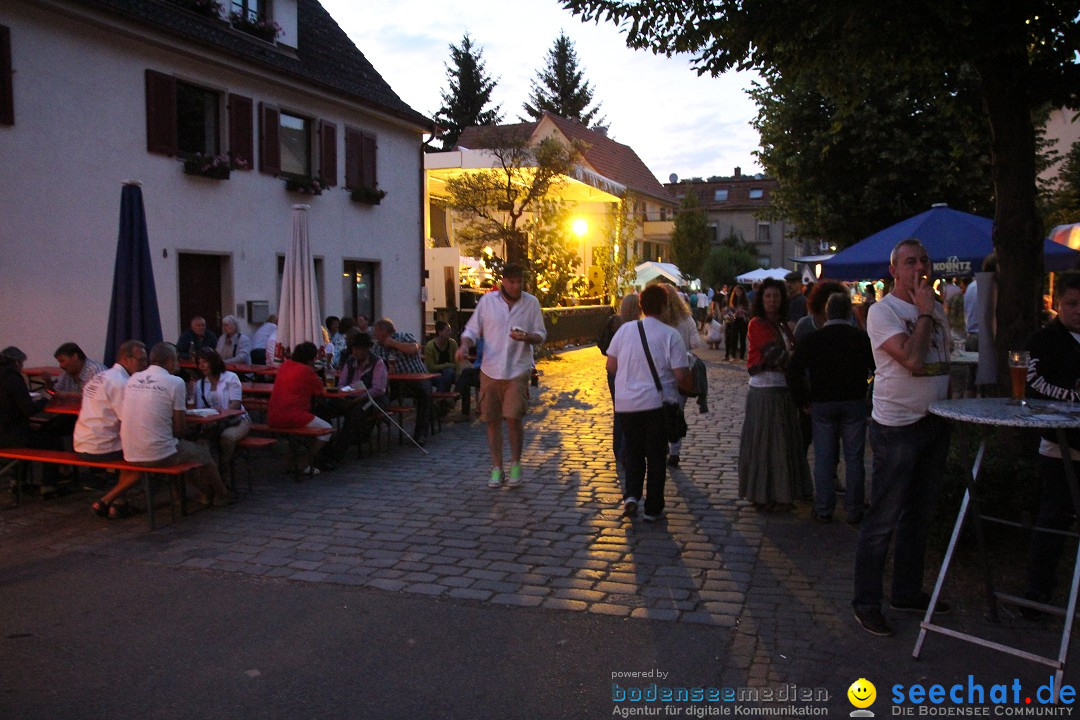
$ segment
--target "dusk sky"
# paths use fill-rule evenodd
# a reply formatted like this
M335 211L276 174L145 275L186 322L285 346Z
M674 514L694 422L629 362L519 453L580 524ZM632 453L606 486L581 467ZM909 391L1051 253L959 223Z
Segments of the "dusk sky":
M530 85L561 29L575 42L579 62L610 125L610 137L633 148L662 183L674 172L680 177L730 175L738 165L746 175L762 171L753 154L758 145L758 134L749 124L756 113L754 105L744 91L755 78L748 73L730 73L718 78L696 76L687 58L665 58L625 47L625 36L612 24L584 24L553 0L449 0L437 3L426 0L321 0L324 6L397 93L416 110L431 117L441 105L441 91L447 87L445 64L449 59L449 44L459 44L464 32L469 31L475 45L482 48L488 74L499 81L492 98L501 106L504 122L519 122L524 113L521 105L529 97Z

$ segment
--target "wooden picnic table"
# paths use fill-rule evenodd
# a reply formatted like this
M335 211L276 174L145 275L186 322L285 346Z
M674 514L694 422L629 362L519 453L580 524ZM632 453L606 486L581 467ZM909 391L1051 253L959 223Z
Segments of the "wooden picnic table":
M274 387L274 383L260 382L242 382L241 385L243 394L253 396L268 396L272 394ZM363 396L367 394L367 389L354 389L344 392L338 388L329 388L323 387L320 397L329 398L354 398Z

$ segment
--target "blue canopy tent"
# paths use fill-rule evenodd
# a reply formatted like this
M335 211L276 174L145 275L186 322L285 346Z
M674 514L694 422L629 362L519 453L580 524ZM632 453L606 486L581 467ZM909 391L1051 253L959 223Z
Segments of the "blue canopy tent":
M882 230L837 253L830 259L823 262L822 277L837 280L860 280L885 278L889 276L889 253L899 241L913 237L918 238L927 249L933 265L933 274L937 277L952 275L965 276L980 271L985 257L993 252L992 236L993 220L939 206L935 206L927 211ZM1079 252L1047 239L1044 243L1044 266L1047 271L1059 271L1075 268L1080 258Z
M108 328L103 360L107 367L115 363L117 347L127 340L142 340L149 348L163 339L151 258L145 214L140 184L135 181L126 181L122 190L119 230Z

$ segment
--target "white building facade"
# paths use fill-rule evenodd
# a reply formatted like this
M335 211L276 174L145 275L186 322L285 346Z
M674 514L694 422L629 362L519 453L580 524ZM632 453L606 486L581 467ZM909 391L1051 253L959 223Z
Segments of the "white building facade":
M117 242L121 181L141 181L164 338L175 341L193 314L203 314L216 332L222 315L236 314L250 333L249 312L275 312L285 249L291 238L291 205L307 203L322 315L363 314L392 317L403 331L421 332L423 268L423 137L431 123L396 97L316 0L277 0L259 7L285 31L270 43L238 32L223 19L202 16L172 3L125 0L37 0L0 5L0 71L10 71L8 87L0 81L0 119L0 280L0 346L20 345L32 364L51 364L52 353L62 342L75 341L94 359L103 356ZM185 174L183 160L197 153L226 155L239 165L225 180ZM287 180L313 179L323 186L319 196L286 190ZM377 205L351 199L350 187L386 192Z

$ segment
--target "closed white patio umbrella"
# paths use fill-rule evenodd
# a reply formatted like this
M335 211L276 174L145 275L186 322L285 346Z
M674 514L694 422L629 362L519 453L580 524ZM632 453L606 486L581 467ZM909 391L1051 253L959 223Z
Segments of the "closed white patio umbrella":
M279 303L276 358L281 359L286 349L291 351L298 343L309 341L322 348L323 341L313 259L310 246L308 228L308 205L294 205L292 209L292 237L286 251L283 277Z

